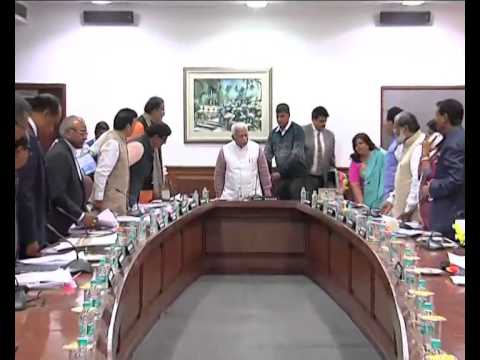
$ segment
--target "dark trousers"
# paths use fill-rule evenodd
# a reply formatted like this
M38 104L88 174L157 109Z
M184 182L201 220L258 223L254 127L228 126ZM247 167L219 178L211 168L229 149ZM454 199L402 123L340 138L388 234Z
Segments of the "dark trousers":
M320 188L324 187L324 177L322 176L306 175L304 185L308 193L311 195L314 190L318 190L318 188Z
M300 195L301 189L304 185L304 177L295 177L297 178L292 178L280 179L276 188L276 196L281 200L300 200Z

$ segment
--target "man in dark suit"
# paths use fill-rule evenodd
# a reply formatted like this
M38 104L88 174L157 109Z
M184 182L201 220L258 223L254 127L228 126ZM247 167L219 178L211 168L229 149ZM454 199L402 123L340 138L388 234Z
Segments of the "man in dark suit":
M92 227L96 221L94 214L86 212L86 199L83 181L84 176L76 158L75 153L77 149L82 149L84 143L87 137L87 129L84 120L77 116L69 116L64 120L60 126L60 138L48 152L45 158L46 168L48 179L49 191L52 207L48 215L48 223L62 235L67 236L70 226L74 223L79 224L83 224L88 227ZM53 231L48 231L48 239L50 243L58 241L58 237Z
M54 137L55 131L61 119L62 110L58 98L50 94L41 94L27 99L32 109L30 116L28 129L30 156L25 166L18 171L17 211L18 216L17 220L20 250L20 258L38 256L41 248L47 244L46 228L46 217L48 210L48 193L43 150L39 140L40 135L45 139L50 139Z
M452 226L456 218L464 217L465 207L465 133L461 125L463 119L464 111L463 105L455 99L447 99L437 103L436 120L437 130L445 137L440 147L440 153L435 172L431 181L422 187L421 194L422 198L428 197L432 199L432 203L430 219L432 230L440 232L451 239L455 239ZM429 161L428 157L420 159L422 161Z
M325 128L327 120L329 116L328 111L322 106L317 106L312 112L312 123L303 127L305 134L305 156L307 168L309 172L306 178L305 184L307 191L311 192L319 188L328 186L327 182L330 169L335 166L335 137L332 131Z

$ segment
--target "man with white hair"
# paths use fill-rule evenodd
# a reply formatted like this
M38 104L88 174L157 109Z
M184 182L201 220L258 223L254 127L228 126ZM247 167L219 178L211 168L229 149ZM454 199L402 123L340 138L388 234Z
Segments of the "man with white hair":
M70 227L73 223L82 224L88 227L94 226L96 221L94 215L86 211L86 203L87 197L84 190L83 179L84 175L76 158L75 154L77 149L81 149L87 137L87 129L84 121L81 117L75 116L68 116L61 124L59 130L60 138L52 147L48 152L45 159L50 198L52 203L52 208L47 217L48 223L56 229L61 235L66 236ZM48 240L50 243L58 241L58 236L51 231L48 231Z
M240 200L257 195L271 197L271 181L267 162L264 154L259 145L248 138L248 127L245 123L237 122L231 128L233 141L223 146L220 151L217 159L214 176L214 185L217 198L228 200Z

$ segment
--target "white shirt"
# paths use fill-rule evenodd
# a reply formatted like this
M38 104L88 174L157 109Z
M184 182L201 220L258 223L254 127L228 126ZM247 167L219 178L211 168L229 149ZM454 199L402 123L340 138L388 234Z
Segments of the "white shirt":
M64 139L67 144L69 147L72 153L77 170L78 175L80 180L83 181L83 177L80 166L79 165L77 160L76 155L78 149L75 149L72 145L68 140Z
M291 121L290 118L287 124L283 130L279 127L281 126L277 126L274 131L277 132L281 132L281 134L283 137L288 130L291 125Z
M32 128L34 133L37 138L38 136L38 129L34 121L29 117L28 120L29 123Z
M318 165L318 143L319 139L320 139L322 158L324 157L325 146L324 143L324 138L323 131L318 131L312 123L313 132L314 136L315 143L314 141L314 157L312 166L311 170L312 172L316 170Z
M418 169L421 157L422 157L422 147L419 143L413 150L412 155L410 161L410 169L412 177L409 194L408 194L406 202L406 206L404 212L408 212L413 211L417 207L419 199L418 198L419 192L420 180L418 176ZM400 161L403 150L404 145L400 144L395 151L395 155L398 161ZM390 193L387 201L393 204L395 195L395 190Z
M111 139L106 141L100 149L96 149L99 155L98 158L97 165L94 177L94 183L93 188L94 200L99 201L103 200L106 183L109 176L116 164L118 160L120 152L118 141Z

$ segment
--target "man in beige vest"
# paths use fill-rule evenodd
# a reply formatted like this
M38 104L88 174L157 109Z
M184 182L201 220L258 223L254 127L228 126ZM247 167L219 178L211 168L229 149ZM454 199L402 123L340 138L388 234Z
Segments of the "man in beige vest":
M419 187L418 168L422 153L422 143L426 135L421 132L418 122L415 116L408 112L404 111L395 116L394 130L396 134L399 145L395 152L398 162L395 178L394 189L390 194L384 204L382 211L385 215L391 213L394 217L406 221L418 221L418 195Z
M96 209L100 211L108 208L119 215L126 215L128 206L128 193L130 176L129 171L129 167L128 154L126 142L127 137L131 135L133 122L137 117L137 113L133 110L124 107L117 114L114 120L113 129L106 132L96 141L92 149L93 153L98 155L97 162L97 166L94 177L93 191L91 197L91 201Z

